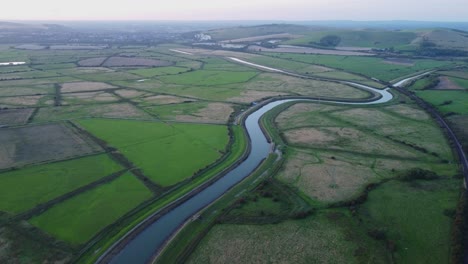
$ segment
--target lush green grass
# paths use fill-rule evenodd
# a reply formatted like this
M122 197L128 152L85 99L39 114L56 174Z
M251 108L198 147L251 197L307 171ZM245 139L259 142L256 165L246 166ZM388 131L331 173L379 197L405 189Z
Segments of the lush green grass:
M173 75L186 72L190 69L182 67L175 67L172 66L168 67L163 67L147 68L134 70L128 71L131 73L139 75L143 77L151 77L165 75Z
M322 31L323 30L306 33L304 37L290 40L285 42L286 44L301 45L310 45L314 43L319 43L320 39L328 35L332 35L339 36L341 39L339 46L371 47L386 48L408 44L414 39L416 38L416 34L412 32L381 31L363 30L338 30Z
M15 213L21 212L78 188L90 183L119 170L121 167L106 155L100 155L92 156L66 161L34 166L3 173L0 174L0 210Z
M422 90L427 89L430 85L432 81L432 78L428 77L426 77L418 80L411 85L411 89L418 90ZM435 87L430 87L433 88Z
M452 112L459 114L468 114L468 91L456 91L450 90L452 91L434 90L425 90L423 91L417 91L416 94L424 100L434 105L437 109L443 113L447 113Z
M423 181L417 181L409 183L393 181L384 184L370 192L368 200L363 206L361 213L377 229L386 231L387 239L396 242L396 251L394 255L395 263L446 263L449 258L450 234L453 219L443 214L445 209L454 209L458 200L460 188L460 180L447 180Z
M441 67L453 64L453 62L447 61L426 60L420 59L414 60L414 65L412 66L398 65L387 63L381 58L371 57L349 56L324 55L300 54L270 54L270 55L281 58L288 59L295 61L307 63L323 65L329 67L345 70L351 72L365 75L369 77L373 77L385 81L390 81L394 79L414 73L439 67Z
M228 61L220 58L212 58L214 57L210 58L203 59L204 64L203 67L204 70L221 71L239 71L241 72L250 71L253 69L246 66Z
M238 72L224 71L203 70L199 70L178 75L166 76L159 77L161 78L159 79L166 83L170 83L188 85L210 86L234 83L240 83L245 82L249 80L254 77L257 73L253 71Z
M171 202L185 194L186 194L207 180L217 175L240 158L245 153L247 146L247 138L241 126L233 126L233 135L235 140L227 157L223 162L215 166L200 177L195 178L194 180L184 185L167 195L159 199L148 208L137 213L127 220L116 233L111 233L104 239L103 239L86 252L86 254L80 259L79 263L94 263L101 253L129 231L133 227L148 217L153 213L167 205ZM232 200L232 194L227 200L229 204ZM277 155L270 155L272 156L271 160L275 160ZM241 189L238 184L233 189ZM271 162L266 164L271 166Z
M117 148L152 180L161 185L166 186L172 185L192 176L198 170L212 163L220 156L228 141L227 130L226 126L194 124L169 124L157 122L144 122L125 120L114 120L88 119L79 121L82 126L98 137L104 140L110 145Z
M75 244L82 244L90 239L103 228L112 223L127 212L145 200L151 198L151 192L131 174L128 173L121 176L116 180L74 197L48 210L42 214L30 220L32 224L40 228L62 240Z

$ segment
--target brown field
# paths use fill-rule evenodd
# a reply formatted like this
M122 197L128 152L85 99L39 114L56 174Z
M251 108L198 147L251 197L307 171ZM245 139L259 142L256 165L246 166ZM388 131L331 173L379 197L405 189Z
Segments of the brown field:
M268 73L262 73L247 83L242 85L243 88L249 90L276 92L282 92L286 91L289 93L297 94L307 96L315 96L335 98L341 98L356 99L368 97L368 93L350 86L338 83L310 80L306 80L290 76L280 74Z
M17 106L36 106L40 104L40 100L46 97L44 96L38 95L34 95L32 96L24 96L12 97L8 97L0 98L0 104L3 104Z
M5 87L0 89L0 96L15 96L30 95L45 94L49 94L53 93L53 85L51 84L46 84L44 85L39 85L32 87Z
M142 98L138 98L140 99L137 101L141 101L147 104L163 105L170 104L174 104L186 102L193 102L197 100L180 97L168 95L154 95L146 97Z
M265 99L265 98L278 96L285 95L289 95L288 93L278 92L261 91L249 90L245 90L238 96L226 99L228 101L242 103L250 103L256 101L261 101L261 99Z
M220 123L225 124L228 120L230 115L234 110L230 104L220 103L210 103L207 107L199 110L191 115L177 115L176 118L177 121L192 122L203 122L216 123Z
M79 134L71 128L63 124L50 124L46 125L40 125L17 128L0 129L0 169L23 166L23 165L43 162L57 160L61 160L73 157L80 156L100 151L100 148L89 139Z
M78 62L79 67L80 66L89 67L97 67L102 65L102 64L106 59L106 57L100 57L96 58L91 58L82 60Z
M113 104L87 105L64 106L60 107L55 107L41 108L38 112L32 122L40 122L62 120L93 117L117 118L140 119L153 119L150 115L130 104L126 103L117 103Z
M25 124L33 112L35 110L31 108L26 108L28 109L16 109L0 110L0 126L5 125L18 125Z
M318 129L316 128L308 127L306 128L302 128L289 130L284 133L287 142L295 146L315 148L326 148L336 150L356 151L369 154L390 155L411 158L415 157L415 154L389 141L358 130L350 127L323 127Z
M438 73L449 76L456 77L464 79L468 79L468 71L439 71Z
M116 90L115 93L124 98L134 98L139 97L147 94L145 93L140 91L128 89L119 89L121 90Z
M255 45L248 46L248 50L258 52L270 52L287 53L314 54L331 55L354 56L370 56L375 54L355 51L345 50L341 50L323 49L307 47L301 47L285 45L281 45L277 48L267 48Z
M451 78L448 77L442 76L438 78L439 80L439 82L437 86L432 89L436 90L464 90L464 88L460 86L456 83L449 79Z
M61 93L74 92L93 91L100 90L113 89L118 87L116 87L105 83L99 82L72 82L68 83L65 83L61 84Z
M88 92L84 93L77 93L63 94L62 97L62 105L77 104L88 103L109 102L114 102L119 100L119 98L114 95L111 94L106 92Z
M172 63L167 61L158 60L142 58L126 57L109 57L103 64L103 66L110 67L116 67L137 66L168 66L172 65Z

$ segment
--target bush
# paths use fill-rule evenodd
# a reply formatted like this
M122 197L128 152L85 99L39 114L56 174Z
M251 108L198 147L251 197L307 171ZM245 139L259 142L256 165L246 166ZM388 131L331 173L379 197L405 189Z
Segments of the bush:
M438 175L431 171L426 170L418 168L415 168L408 171L403 175L401 176L400 180L403 181L425 180L432 180L437 179L440 177Z
M387 237L386 232L384 230L375 228L368 231L368 235L373 238L377 240L385 240Z

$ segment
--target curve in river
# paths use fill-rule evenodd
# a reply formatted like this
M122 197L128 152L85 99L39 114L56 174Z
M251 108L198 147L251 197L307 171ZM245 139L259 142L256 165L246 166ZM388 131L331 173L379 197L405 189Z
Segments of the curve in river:
M271 152L271 146L268 142L259 124L259 119L267 112L277 106L288 102L297 101L311 101L335 103L345 105L364 105L384 103L390 101L393 97L388 89L380 90L360 84L348 82L343 82L381 95L377 100L365 102L345 102L326 100L298 99L285 99L271 102L261 107L249 115L245 120L245 126L251 141L251 151L246 160L244 161L217 181L189 199L171 211L161 217L149 226L132 240L118 253L110 260L110 263L118 264L123 263L145 263L149 261L155 252L161 248L165 242L185 221L218 198L233 186L240 182L252 172ZM231 58L232 60L261 69L283 73L284 71L248 62L235 58ZM418 77L406 78L403 83ZM109 250L97 261L100 262Z

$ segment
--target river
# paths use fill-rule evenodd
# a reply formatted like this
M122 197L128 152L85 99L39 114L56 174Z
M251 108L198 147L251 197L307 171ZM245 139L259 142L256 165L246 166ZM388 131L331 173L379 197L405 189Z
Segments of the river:
M217 199L232 187L241 181L246 177L269 155L272 150L271 146L263 132L259 124L259 119L267 112L277 106L286 103L294 101L305 101L326 102L347 105L361 105L380 104L390 101L393 97L388 88L381 90L360 84L348 82L342 82L356 87L373 92L380 95L374 101L356 102L346 102L327 100L303 99L287 99L279 100L268 103L250 114L245 120L245 127L251 141L251 151L247 158L240 164L217 181L181 204L177 207L161 217L145 229L126 245L122 250L112 257L109 263L118 264L123 263L141 264L146 263L151 260L153 254L163 246L165 241L171 237L184 222L205 207ZM229 58L239 63L266 70L282 73L286 73L285 71L252 63L235 58ZM111 248L103 254L97 262L101 262L106 255L113 250ZM400 81L400 85L420 76L420 75Z

